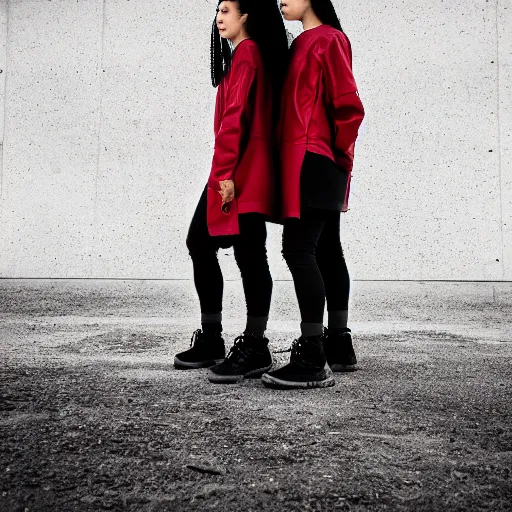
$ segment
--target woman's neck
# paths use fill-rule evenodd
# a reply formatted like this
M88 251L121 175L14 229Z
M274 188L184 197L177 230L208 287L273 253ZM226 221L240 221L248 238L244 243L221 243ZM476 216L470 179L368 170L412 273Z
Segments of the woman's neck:
M317 27L323 24L322 22L315 13L312 8L309 8L304 14L301 20L303 27L304 30L309 30Z
M235 49L243 40L250 38L249 37L246 31L241 31L235 38L231 39L231 41Z

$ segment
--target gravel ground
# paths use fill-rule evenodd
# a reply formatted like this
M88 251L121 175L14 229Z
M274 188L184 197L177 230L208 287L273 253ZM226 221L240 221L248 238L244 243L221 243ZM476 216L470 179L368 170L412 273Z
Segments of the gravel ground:
M204 370L187 372L172 369L173 354L187 347L199 313L191 282L55 281L4 280L0 282L0 434L0 510L5 511L94 511L99 510L168 511L409 511L499 511L512 510L512 419L511 415L512 367L512 284L477 283L354 283L351 321L361 371L336 376L336 387L320 390L278 392L264 388L257 379L232 386L209 384ZM276 282L269 334L273 351L286 348L297 334L297 312L291 282ZM243 326L243 299L240 282L227 282L225 337L228 347ZM278 354L275 363L284 363L286 355Z

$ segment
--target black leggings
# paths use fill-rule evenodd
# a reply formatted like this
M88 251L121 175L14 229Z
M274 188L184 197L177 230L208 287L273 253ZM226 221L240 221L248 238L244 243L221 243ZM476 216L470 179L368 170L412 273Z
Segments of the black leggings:
M235 235L214 237L209 234L207 226L207 193L206 188L200 199L191 222L187 238L187 246L193 262L194 280L200 303L202 313L211 314L220 313L222 309L223 287L223 278L217 255L219 248L233 247L236 261L241 273L247 308L248 316L265 317L269 314L273 284L267 261L266 242L267 233L264 215L255 213L239 214L240 235Z
M326 299L328 311L348 311L350 284L350 279L340 240L340 212L333 210L327 210L308 208L302 208L301 219L291 218L285 220L283 234L283 255L287 263L292 275L303 323L322 324Z

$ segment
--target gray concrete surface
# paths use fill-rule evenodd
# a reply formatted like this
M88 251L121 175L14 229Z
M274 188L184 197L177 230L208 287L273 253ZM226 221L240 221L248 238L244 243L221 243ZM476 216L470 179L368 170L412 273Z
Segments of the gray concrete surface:
M24 510L245 511L385 511L506 511L511 507L512 426L511 403L512 381L512 284L500 283L354 282L351 319L360 371L336 376L336 386L327 390L280 392L265 389L257 379L233 386L209 385L204 371L182 372L172 369L172 354L187 347L199 313L190 281L37 281L1 280L0 285L0 435L0 510ZM272 350L285 349L297 334L297 312L291 282L276 282L269 333ZM226 282L225 335L228 347L243 326L243 300L240 281ZM286 355L277 354L276 364L284 363Z
M512 125L512 40L509 36L507 27L512 24L512 2L498 2L497 21L498 41L499 105L500 151L501 180L504 251L505 261L512 262L512 171ZM508 269L509 262L505 265Z
M7 55L7 26L8 20L6 0L1 0L0 3L0 198L2 197L3 171L4 124L5 122L5 84ZM0 199L0 211L2 207Z
M6 79L5 120L2 193L0 203L0 277L191 278L185 243L187 226L211 165L214 91L210 84L209 62L210 26L214 14L215 0L190 3L164 0L88 0L78 1L0 0L0 54L7 40L7 61L0 82ZM335 5L354 48L354 69L367 112L367 122L358 145L350 213L344 216L343 237L354 275L362 279L512 280L512 145L510 0L366 1L336 0ZM269 242L272 270L275 277L290 278L279 253L280 229L271 227ZM231 258L226 258L226 270L231 277L238 275ZM297 23L290 28L298 34Z

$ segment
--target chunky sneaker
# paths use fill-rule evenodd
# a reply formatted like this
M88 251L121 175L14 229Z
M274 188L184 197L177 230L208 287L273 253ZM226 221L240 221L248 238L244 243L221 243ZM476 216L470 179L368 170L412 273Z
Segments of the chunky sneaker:
M325 328L323 336L323 343L324 349L328 363L333 372L351 372L357 370L357 361L352 342L351 333L350 329L343 329L336 331Z
M213 383L236 383L245 378L252 378L259 377L272 367L272 357L268 348L268 339L263 337L258 337L248 334L244 334L237 337L225 360L211 368L208 375L209 381Z
M302 337L294 341L291 350L290 362L283 367L265 374L262 377L262 381L265 386L276 389L317 388L329 387L335 385L333 374L326 361L326 357L324 352L322 338L320 337L311 337L307 338Z
M194 369L210 367L222 361L225 356L225 352L224 341L221 334L207 334L198 329L193 334L189 349L176 355L174 359L174 365L176 369Z

